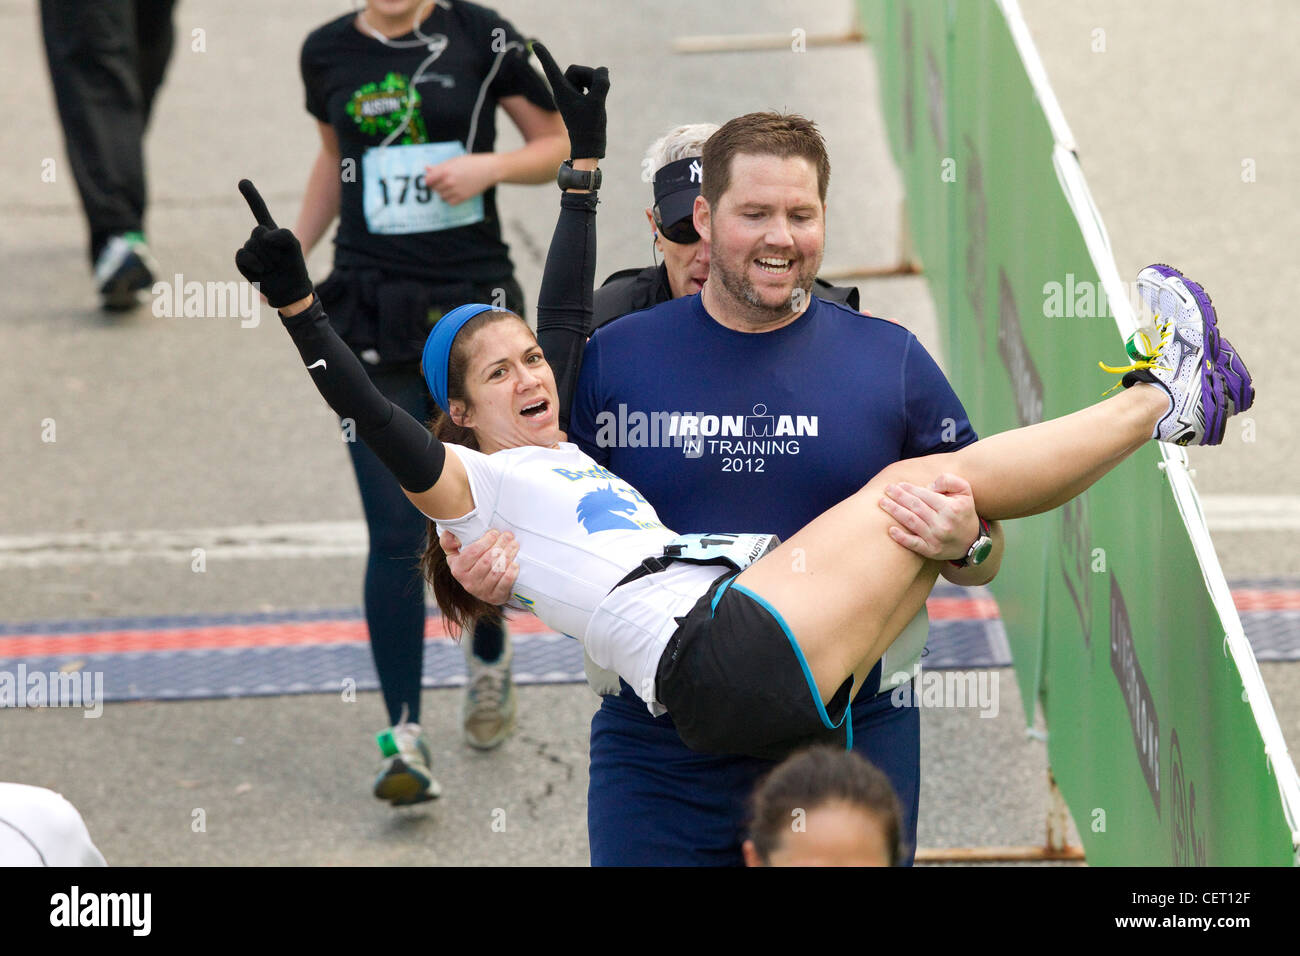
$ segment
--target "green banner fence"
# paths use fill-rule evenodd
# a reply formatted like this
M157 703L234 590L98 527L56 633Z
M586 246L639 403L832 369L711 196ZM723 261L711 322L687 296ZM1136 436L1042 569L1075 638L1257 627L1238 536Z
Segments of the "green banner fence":
M1300 784L1209 538L1183 450L1152 444L1062 510L1008 524L1007 556L993 590L1001 607L1029 724L1039 703L1048 728L1048 759L1093 865L1295 865L1300 851ZM1122 341L1136 325L1129 284L1120 279L1076 157L1070 134L1014 0L858 0L860 17L879 67L884 112L906 192L911 237L936 302L950 377L982 435L1069 413L1094 401L1111 382L1095 366L1096 358L1123 359Z

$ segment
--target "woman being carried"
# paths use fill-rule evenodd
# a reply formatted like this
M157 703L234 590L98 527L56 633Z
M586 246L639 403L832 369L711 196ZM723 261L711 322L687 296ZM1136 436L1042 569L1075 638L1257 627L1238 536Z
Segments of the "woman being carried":
M887 491L930 486L940 475L965 475L981 517L1005 520L1049 511L1079 494L1149 440L1217 445L1228 416L1249 407L1254 391L1236 353L1218 334L1213 307L1200 287L1169 267L1149 267L1138 276L1143 295L1165 320L1158 354L1128 370L1123 393L1071 415L986 438L958 451L895 463L772 551L762 536L678 538L634 489L561 438L559 389L537 338L515 314L483 305L460 306L434 326L422 362L431 393L452 422L472 435L478 450L443 442L372 388L359 363L333 332L313 292L300 251L289 230L277 229L251 183L240 184L259 224L235 261L278 309L321 393L390 468L418 509L463 540L474 540L490 528L512 532L522 546L515 599L554 629L582 640L593 661L622 675L655 713L670 712L684 741L694 749L778 758L807 743L851 736L846 715L856 675L865 675L925 601L941 567L889 539L893 518L879 506ZM572 67L563 79L541 46L537 49L552 84L603 86L602 72ZM575 269L594 268L592 235L579 247L547 261ZM445 580L434 579L440 606L456 609Z

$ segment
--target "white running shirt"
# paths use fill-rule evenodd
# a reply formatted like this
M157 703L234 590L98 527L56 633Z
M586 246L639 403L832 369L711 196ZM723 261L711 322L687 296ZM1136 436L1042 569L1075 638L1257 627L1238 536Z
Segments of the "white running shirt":
M609 592L646 557L662 555L663 546L678 535L663 526L652 506L633 488L567 441L554 448L531 446L503 450L487 455L451 443L446 446L466 466L475 509L459 519L436 521L438 532L451 531L465 545L492 529L511 532L518 540L520 569L510 606L533 611L548 627L582 641L591 660L626 679L656 715L665 711L654 698L654 678L659 659L677 625L674 617L684 616L725 567L680 563Z

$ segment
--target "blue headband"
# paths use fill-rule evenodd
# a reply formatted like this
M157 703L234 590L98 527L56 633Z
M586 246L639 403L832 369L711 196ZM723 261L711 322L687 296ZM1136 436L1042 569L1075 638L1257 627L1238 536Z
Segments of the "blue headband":
M422 370L429 389L438 405L450 415L447 392L448 382L448 363L454 339L466 322L480 313L493 310L493 306L481 304L467 304L458 307L442 316L433 327L426 341L422 357Z

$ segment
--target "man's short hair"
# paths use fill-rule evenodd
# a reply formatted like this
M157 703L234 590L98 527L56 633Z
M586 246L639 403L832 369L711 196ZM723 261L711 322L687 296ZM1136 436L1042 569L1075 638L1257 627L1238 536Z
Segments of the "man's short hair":
M651 144L646 153L650 175L656 173L669 163L684 159L702 156L704 144L719 128L717 124L709 123L697 123L677 126Z
M730 185L732 158L739 154L784 158L800 157L809 161L817 173L819 197L825 203L830 173L830 164L823 137L813 122L800 115L770 112L749 113L730 120L709 138L703 149L702 172L702 194L713 208Z

